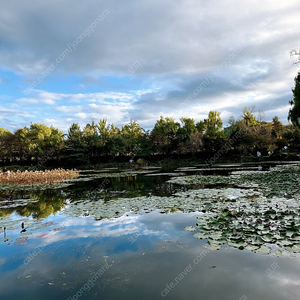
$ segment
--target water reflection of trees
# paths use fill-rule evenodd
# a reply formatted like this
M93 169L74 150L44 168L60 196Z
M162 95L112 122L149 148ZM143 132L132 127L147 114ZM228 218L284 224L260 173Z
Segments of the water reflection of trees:
M179 187L165 182L170 177L162 176L147 176L137 175L139 176L109 178L109 183L107 178L100 178L89 181L78 181L71 186L60 189L51 189L36 191L7 191L0 194L0 201L3 205L14 204L14 200L19 199L24 199L25 205L21 206L2 209L0 205L0 217L5 217L10 215L15 212L20 216L37 218L45 218L52 214L59 212L63 208L67 201L71 202L83 199L88 199L92 201L96 201L102 198L106 203L113 199L124 198L131 198L150 195L149 194L164 196L170 195L178 191ZM35 199L39 201L31 202L26 203L26 199ZM6 199L10 199L9 203ZM106 181L105 185L102 183Z
M62 190L43 190L45 191L33 192L31 193L30 198L40 200L35 203L31 203L21 209L19 213L23 216L31 216L38 219L41 218L45 218L52 214L54 214L61 210L64 206L66 200L65 195Z
M29 203L25 206L21 206L9 208L0 209L0 216L3 217L8 216L14 212L21 216L29 217L30 216L36 219L45 218L52 214L54 214L61 210L64 207L66 199L66 194L60 189L56 190L47 190L26 192L25 191L10 195L12 201L15 199L24 199L26 202L26 199L35 199L39 201Z

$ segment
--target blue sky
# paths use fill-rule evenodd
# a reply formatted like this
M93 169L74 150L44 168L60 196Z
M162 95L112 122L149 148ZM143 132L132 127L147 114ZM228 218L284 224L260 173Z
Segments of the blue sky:
M182 117L191 117L198 121L206 117L211 109L220 111L225 127L229 116L239 118L244 107L254 105L257 111L264 110L266 121L271 121L276 114L285 125L295 77L300 67L292 62L298 60L298 56L290 57L290 50L300 50L299 16L300 4L297 0L280 1L232 0L223 1L181 0L148 1L144 0L112 1L87 0L82 2L52 0L48 2L33 0L29 4L18 0L10 2L1 0L0 20L0 126L12 131L36 121L66 131L72 123L78 123L83 127L86 123L104 118L121 127L134 118L146 129L151 129L160 115L172 117L178 121Z

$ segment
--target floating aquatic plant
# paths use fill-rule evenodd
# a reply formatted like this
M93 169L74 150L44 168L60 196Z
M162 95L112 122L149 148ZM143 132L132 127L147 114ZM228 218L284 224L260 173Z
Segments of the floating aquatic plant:
M212 248L217 249L223 244L228 244L229 246L241 249L247 249L255 252L266 253L272 251L266 244L274 244L286 251L291 252L300 252L300 228L299 205L298 198L289 199L277 197L268 198L264 196L262 192L252 189L245 189L230 188L226 189L212 189L190 190L184 192L180 192L170 197L160 197L156 196L118 199L106 202L101 198L94 202L83 199L74 203L66 208L64 213L71 217L87 215L92 216L96 219L119 217L130 211L135 213L146 212L150 212L158 209L162 212L182 211L187 212L202 212L196 216L197 220L196 226L189 226L184 229L190 231L194 231L194 237L202 239L207 239Z
M299 165L284 165L273 168L270 170L265 172L251 171L238 171L234 172L229 176L195 175L171 178L168 182L174 184L188 186L199 184L206 185L210 185L221 184L219 185L231 184L238 187L257 188L263 190L266 196L291 196L299 194L300 190L299 188L300 180L300 169Z
M299 166L290 165L277 167L265 172L238 171L229 176L205 176L197 175L172 178L169 183L184 185L188 188L196 184L206 185L217 184L231 185L236 188L205 188L180 192L168 197L148 196L129 198L121 198L105 201L102 194L95 193L94 201L84 198L69 203L64 209L64 214L71 217L82 216L91 216L97 220L107 218L117 218L129 212L139 213L157 210L166 213L179 211L188 212L200 212L196 215L197 223L184 228L193 233L195 238L204 239L208 241L207 248L216 250L221 248L223 243L239 249L245 249L263 254L273 253L277 255L287 256L291 253L300 253L300 197L299 193L300 171ZM14 221L8 222L6 218L0 220L0 226L5 224L10 229L18 228L19 224L14 223ZM33 228L39 228L38 224L32 223ZM111 175L121 175L115 173ZM39 226L48 226L44 224Z

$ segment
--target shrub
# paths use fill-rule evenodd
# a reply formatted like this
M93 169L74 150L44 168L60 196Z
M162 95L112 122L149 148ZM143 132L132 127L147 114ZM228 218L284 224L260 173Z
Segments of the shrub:
M137 164L141 166L142 165L145 163L143 159L139 158L137 161Z

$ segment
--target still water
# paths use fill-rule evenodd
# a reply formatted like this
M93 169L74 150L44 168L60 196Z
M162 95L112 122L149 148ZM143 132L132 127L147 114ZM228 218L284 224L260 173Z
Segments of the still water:
M117 218L96 220L88 214L74 217L67 213L81 196L96 188L103 179L79 182L64 189L27 192L7 192L2 194L1 224L0 257L0 299L28 300L35 299L153 299L222 299L226 300L269 299L275 300L290 299L299 299L300 291L300 257L297 253L291 257L278 257L274 255L262 255L246 250L239 250L224 244L220 250L213 251L208 247L207 240L194 239L192 232L183 229L187 226L196 226L197 220L194 216L196 212L186 213L176 210L166 213L160 210L149 213L127 213ZM175 187L164 182L169 176L146 177L140 176L111 179L103 195L107 203L117 197L137 196L150 194L167 195L174 192ZM38 201L25 205L8 208L11 199L34 199Z

